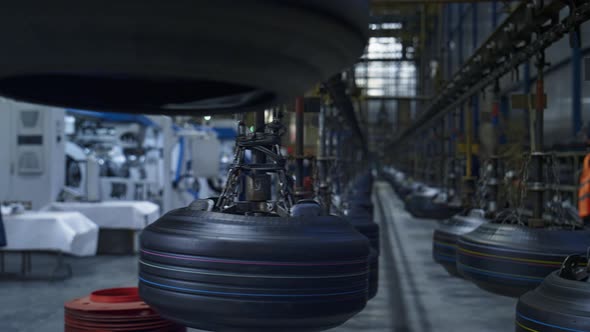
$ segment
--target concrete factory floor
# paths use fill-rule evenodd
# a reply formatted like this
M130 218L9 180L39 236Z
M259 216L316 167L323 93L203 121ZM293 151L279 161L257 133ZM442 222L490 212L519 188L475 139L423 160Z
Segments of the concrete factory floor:
M443 268L433 263L431 256L431 242L432 232L436 225L435 221L414 219L404 211L402 202L396 197L388 183L376 183L376 208L375 215L382 229L382 248L380 286L379 295L369 303L364 311L342 326L331 331L338 332L366 331L383 332L391 331L400 332L487 332L512 331L515 300L488 294L466 281L448 276ZM0 332L31 332L35 331L54 332L63 331L63 302L87 294L97 289L135 285L137 272L136 257L101 256L90 258L67 258L67 262L72 265L74 276L67 281L0 281ZM33 260L34 268L48 270L52 261L49 257L35 256ZM7 263L14 266L19 264L14 258Z
M389 310L394 326L390 331L403 332L501 332L514 330L514 314L517 300L490 294L463 279L452 277L439 265L434 263L432 256L432 234L437 225L436 221L424 219L414 219L404 208L403 203L395 194L391 186L383 182L378 182L375 189L376 197L376 215L381 228L382 250L382 259L385 263L386 270L381 275L389 279L391 288L379 290L389 294Z

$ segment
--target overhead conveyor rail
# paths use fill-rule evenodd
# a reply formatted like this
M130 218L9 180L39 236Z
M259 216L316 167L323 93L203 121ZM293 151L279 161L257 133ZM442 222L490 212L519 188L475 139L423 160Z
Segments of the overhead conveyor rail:
M590 20L590 3L583 1L570 1L570 13L563 19L559 19L560 11L567 6L566 2L557 0L548 2L541 8L536 8L528 1L521 4L513 12L482 45L464 65L458 70L450 81L443 87L441 91L424 109L414 122L393 140L391 147L398 147L406 140L415 135L430 124L435 122L467 101L472 96L515 68L562 38L567 34L576 31L580 24Z

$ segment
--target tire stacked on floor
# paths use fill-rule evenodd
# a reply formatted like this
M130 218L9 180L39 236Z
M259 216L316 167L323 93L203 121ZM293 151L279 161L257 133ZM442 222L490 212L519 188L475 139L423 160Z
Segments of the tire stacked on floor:
M561 266L561 262L569 255L585 254L590 243L590 232L586 229L578 230L556 229L547 228L537 229L509 224L486 223L469 233L459 237L457 257L457 264L458 272L481 288L493 293L506 296L517 297L535 288L549 275Z
M232 0L112 1L107 5L102 1L87 1L83 7L73 0L42 1L26 0L4 6L0 18L0 35L5 42L0 72L0 95L29 102L63 107L115 112L170 114L186 113L191 115L241 112L264 109L303 93L316 83L322 81L354 64L364 50L368 36L368 2L356 0Z
M527 293L520 298L516 308L515 331L519 332L542 331L552 331L559 332L566 331L577 332L588 331L590 327L590 284L588 280L587 271L583 271L581 277L563 275L563 269L559 271L554 271L545 279L539 287L532 291ZM587 264L587 260L583 258L584 264ZM588 268L583 266L584 270Z
M451 276L463 277L458 273L457 266L457 249L459 237L472 231L488 221L484 218L484 214L482 210L472 210L465 214L459 214L454 216L449 219L441 221L438 228L433 232L433 247L432 249L434 261L443 266Z
M145 229L141 236L140 275L139 289L142 299L166 318L196 329L231 331L320 331L340 325L363 309L367 301L369 241L343 219L331 216L284 217L257 217L202 211L192 208L183 208L168 213Z
M369 240L371 248L369 260L369 285L368 298L371 299L375 297L378 291L379 275L380 238L379 225L374 222L372 215L362 208L357 207L349 210L346 214L346 219L354 226L357 231L365 236Z
M185 332L186 328L161 318L158 314L140 299L137 288L119 288L115 289L107 289L94 292L88 296L73 300L65 304L65 321L64 332L95 332L106 331L149 332Z

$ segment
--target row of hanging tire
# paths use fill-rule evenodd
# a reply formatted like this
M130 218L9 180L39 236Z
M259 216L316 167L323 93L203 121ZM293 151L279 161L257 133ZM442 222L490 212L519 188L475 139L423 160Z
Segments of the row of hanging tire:
M404 201L406 210L413 216L417 218L436 219L443 220L451 217L461 211L461 207L450 204L446 201L447 194L438 189L426 186L426 185L408 178L401 173L395 172L384 172L383 175L392 185L399 197Z
M547 228L536 229L517 225L500 223L500 218L493 220L486 219L482 210L463 211L447 220L442 220L433 235L433 259L447 270L451 275L467 279L486 291L496 294L513 297L520 297L517 307L516 318L516 331L528 332L533 331L569 331L578 332L590 330L590 287L587 274L585 274L587 261L582 258L577 276L567 276L566 268L573 268L561 264L570 256L586 256L590 243L590 232L587 228L579 229ZM399 172L385 174L392 186L402 198L412 196L412 182Z

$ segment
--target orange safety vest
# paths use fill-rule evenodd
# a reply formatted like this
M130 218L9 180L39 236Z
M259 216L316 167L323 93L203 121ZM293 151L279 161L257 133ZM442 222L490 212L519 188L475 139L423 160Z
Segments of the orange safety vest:
M580 184L578 194L578 204L579 216L582 218L590 217L590 153L584 159L582 172L580 178Z

